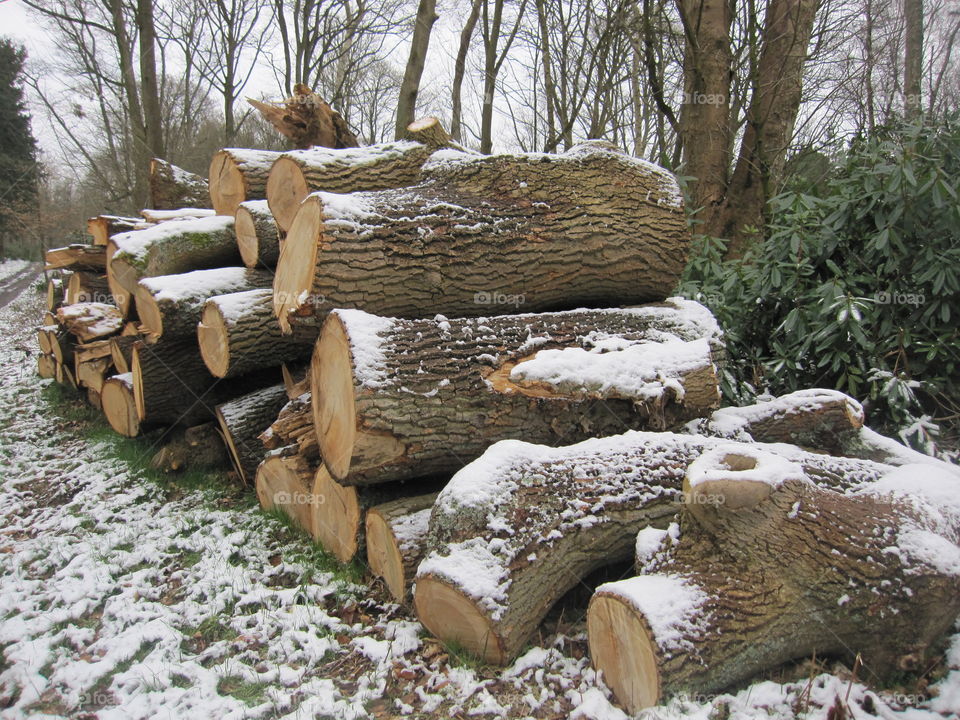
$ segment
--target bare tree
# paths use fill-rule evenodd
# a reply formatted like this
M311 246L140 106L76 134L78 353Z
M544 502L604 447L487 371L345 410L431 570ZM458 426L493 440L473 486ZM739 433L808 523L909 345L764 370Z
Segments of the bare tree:
M436 0L420 0L415 20L410 50L400 91L397 109L395 136L398 140L404 136L407 126L415 120L418 95L433 26L438 18L436 11Z

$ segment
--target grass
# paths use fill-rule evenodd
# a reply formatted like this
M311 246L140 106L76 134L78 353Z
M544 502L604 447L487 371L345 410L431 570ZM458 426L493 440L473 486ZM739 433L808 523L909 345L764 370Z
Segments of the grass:
M449 659L449 664L454 667L458 667L476 671L480 671L485 665L484 661L456 641L449 641L443 645L447 652Z
M225 676L218 681L217 690L220 695L229 695L239 700L248 706L252 707L263 702L267 684L250 682L238 676Z

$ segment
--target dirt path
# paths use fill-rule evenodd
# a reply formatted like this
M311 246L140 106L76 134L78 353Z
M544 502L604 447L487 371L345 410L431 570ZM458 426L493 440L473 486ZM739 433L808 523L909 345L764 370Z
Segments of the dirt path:
M30 284L41 271L42 267L40 263L36 263L21 271L15 274L0 280L0 308L4 307L21 294Z

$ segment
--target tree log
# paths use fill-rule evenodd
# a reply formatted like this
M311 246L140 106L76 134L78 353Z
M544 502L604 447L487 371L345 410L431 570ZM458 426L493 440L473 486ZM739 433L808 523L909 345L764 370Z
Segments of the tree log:
M100 392L97 391L92 388L88 387L86 393L87 402L98 411L102 411L102 400Z
M38 373L41 378L46 379L53 379L56 374L56 361L51 354L40 353L37 357Z
M109 340L112 362L118 373L119 374L129 373L132 365L132 358L133 346L142 338L132 335L122 335L118 337L114 337Z
M314 420L323 459L331 475L343 485L365 485L455 471L478 456L495 440L518 438L553 445L635 429L663 429L676 426L717 406L720 400L714 359L720 352L718 325L706 309L690 301L675 299L667 303L623 310L587 310L468 319L400 320L376 317L358 310L334 311L328 318L312 359L311 378Z
M209 297L225 294L270 287L273 273L263 270L254 270L243 267L224 267L204 270L196 270L180 274L150 277L140 280L136 290L136 300L138 312L148 343L160 337L195 337L204 305Z
M113 300L106 275L91 273L83 271L77 271L72 274L67 282L65 296L65 305L87 302L113 304Z
M285 362L304 359L308 357L319 333L319 322L301 323L293 333L284 336L272 311L272 290L262 289L218 295L205 301L196 330L201 355L211 373L217 377L232 377L261 368L274 367Z
M267 200L252 200L241 203L238 207L235 216L235 226L238 248L244 265L251 268L257 267L274 268L278 260L282 242L280 230L269 208Z
M334 148L355 147L360 143L340 114L334 110L316 93L302 83L294 85L293 96L279 103L266 103L247 98L248 103L258 110L280 133L286 137L298 148L308 148L316 145Z
M102 358L107 358L112 365L111 350L111 339L105 339L90 342L77 346L74 350L75 361L79 363L88 362Z
M67 364L55 361L55 374L54 378L58 383L75 391L78 390L78 386L72 370Z
M93 245L106 246L111 236L115 234L130 231L136 229L144 224L143 219L105 215L101 215L87 219L87 231L94 239Z
M293 399L305 393L310 393L310 368L309 363L303 366L296 365L292 366L286 363L282 363L281 368L283 380L286 390L289 399Z
M266 196L277 225L285 231L290 229L302 201L312 192L346 193L399 188L416 184L422 167L433 152L449 143L449 137L436 118L428 118L409 125L407 140L377 144L368 147L339 149L315 148L284 153L272 164L266 186Z
M82 342L100 339L119 332L123 323L120 312L114 305L103 303L78 303L73 305L61 306L56 312L58 323Z
M654 548L637 577L600 586L587 609L591 657L606 682L631 714L684 690L710 694L795 659L810 657L841 657L850 664L858 654L872 677L880 679L925 664L925 656L960 614L960 476L957 471L910 465L845 493L819 487L803 467L750 446L720 447L700 458L687 469L680 535Z
M139 420L163 425L196 425L214 419L214 406L222 400L211 392L217 382L207 371L198 354L195 339L189 338L159 342L149 345L140 340L132 345L132 360L130 366L137 412Z
M68 246L47 250L45 256L45 270L81 270L99 273L103 273L106 266L106 251L105 247L98 245L73 244Z
M140 211L148 227L153 225L162 223L212 217L216 215L215 211L209 208L191 208L181 208L164 210L144 209ZM145 229L143 226L137 229Z
M285 332L298 315L322 313L334 307L363 309L373 314L420 318L438 313L453 316L479 316L491 313L491 305L511 304L532 311L631 304L661 300L671 293L684 266L689 243L680 194L674 177L669 173L593 141L561 155L477 156L449 149L435 153L423 169L421 183L409 188L342 195L315 193L305 198L286 237L275 280L275 311Z
M267 178L271 165L282 153L272 151L230 148L219 151L212 158L209 174L209 189L212 206L218 215L234 215L240 203L250 200L265 199Z
M137 437L141 431L141 423L137 413L133 387L133 376L128 372L105 378L101 391L101 401L102 409L112 429L119 434L128 437Z
M53 324L39 327L37 333L37 343L41 353L48 354L53 354L53 339L61 330L58 325Z
M51 278L47 280L46 295L46 307L49 312L54 312L63 305L64 301L65 284L63 278Z
M79 385L86 387L100 394L105 379L108 373L112 368L112 363L109 357L103 357L91 360L81 362L77 360L75 355L75 376Z
M402 603L410 600L409 593L418 566L424 555L431 511L438 494L433 493L400 499L372 507L367 511L365 519L365 533L368 563L373 574L382 578L393 598Z
M252 484L255 480L257 468L263 460L267 451L258 437L276 418L278 413L287 401L285 389L282 383L244 395L216 407L216 417L231 461L243 484Z
M138 283L143 278L184 273L200 269L224 267L238 264L239 258L233 226L233 218L217 216L163 223L144 230L120 234L111 238L108 248L107 274L114 297L121 295L129 308L129 298L136 293Z
M311 536L315 536L315 519L313 511L314 506L312 492L314 469L310 462L292 450L283 449L270 452L257 469L255 485L258 499L262 508L266 510L275 508L287 514L294 522Z
M164 433L164 437L170 439L151 459L151 466L165 472L181 472L188 469L202 471L210 471L221 470L229 466L228 455L216 423L212 422L186 428L181 431Z
M165 209L169 210L188 207L207 208L211 205L207 181L200 176L187 171L159 158L152 158L150 165L149 185L150 189L150 204L153 209Z
M697 436L630 431L622 435L589 440L564 448L551 449L517 441L504 441L491 446L483 456L457 473L439 496L431 516L427 556L417 569L415 607L421 622L442 641L457 643L493 664L505 664L514 657L554 603L594 569L635 557L637 532L650 525L666 527L680 509L684 476L692 461L717 446L744 452L764 450L797 464L816 484L845 489L882 477L892 466L848 458L836 458L785 445L748 444Z

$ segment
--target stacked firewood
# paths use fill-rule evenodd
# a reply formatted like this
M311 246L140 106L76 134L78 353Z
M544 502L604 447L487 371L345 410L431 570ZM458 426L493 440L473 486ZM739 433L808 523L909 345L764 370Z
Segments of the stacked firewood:
M40 374L83 389L117 431L132 437L153 427L188 426L215 420L238 477L254 485L262 507L281 509L342 562L363 556L395 600L413 608L429 631L498 665L513 660L560 597L598 568L632 559L637 576L598 587L586 616L593 662L631 713L680 691L717 691L800 656L861 653L878 674L919 662L960 613L960 515L957 472L866 429L860 404L836 391L808 390L745 408L719 408L724 347L717 321L698 303L670 297L686 261L690 240L677 181L670 173L594 140L561 154L481 155L459 147L433 118L412 123L405 140L361 148L314 148L282 152L227 148L213 156L207 193L178 169L156 164L162 207L139 218L92 219L93 244L50 251L49 313L40 332ZM207 197L212 210L169 208L202 204Z

